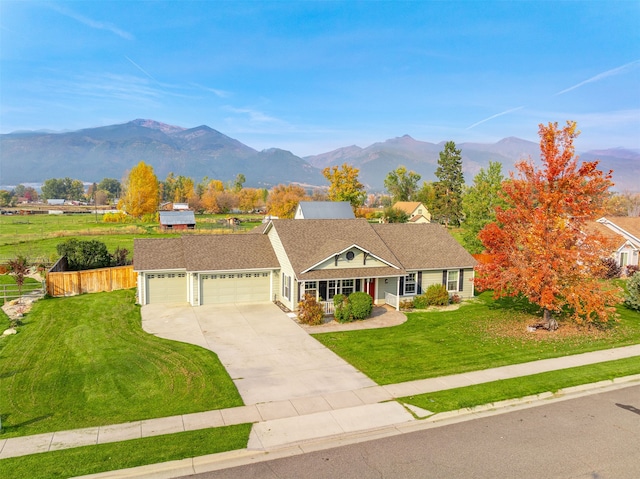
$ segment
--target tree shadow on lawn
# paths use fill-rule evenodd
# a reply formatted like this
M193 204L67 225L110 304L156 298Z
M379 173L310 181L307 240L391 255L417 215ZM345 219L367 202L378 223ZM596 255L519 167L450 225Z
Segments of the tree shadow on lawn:
M8 419L12 414L9 413L0 415L0 419L2 426L0 432L0 436L16 431L23 427L31 425L47 419L53 416L53 413L48 414L33 418L18 424L11 424L7 425Z

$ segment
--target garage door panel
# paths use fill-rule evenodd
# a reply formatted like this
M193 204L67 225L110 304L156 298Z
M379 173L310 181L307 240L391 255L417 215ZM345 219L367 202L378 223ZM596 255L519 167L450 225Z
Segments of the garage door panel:
M201 276L202 304L217 304L241 302L260 302L269 301L270 285L270 274L262 272L245 272L241 273L221 274L207 274Z
M178 302L187 302L187 282L186 273L155 273L153 274L147 274L147 304L173 303Z

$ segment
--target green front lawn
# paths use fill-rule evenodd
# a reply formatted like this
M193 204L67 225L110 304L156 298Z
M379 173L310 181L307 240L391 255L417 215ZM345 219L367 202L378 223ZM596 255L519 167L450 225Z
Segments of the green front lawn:
M605 331L581 331L570 325L564 325L555 333L544 332L526 333L526 325L539 321L539 317L532 314L532 307L509 300L494 301L488 291L454 311L407 313L408 321L401 325L389 328L318 334L313 336L379 384L389 384L472 371L620 346L640 343L640 314L619 306L620 321L612 324Z
M4 479L35 479L66 478L128 468L157 463L178 460L245 448L248 441L251 424L241 424L241 425L199 430L119 442L49 452L0 460L0 476Z
M0 406L3 430L0 438L118 423L239 406L243 404L234 384L214 353L194 345L161 339L146 333L141 329L140 308L134 304L133 290L108 293L90 294L72 297L43 299L35 303L32 311L25 317L17 335L0 338Z
M616 378L640 374L640 359L636 357L548 372L527 376L491 382L402 398L399 401L417 406L435 413L463 409L510 399L521 398L546 392L555 392L561 389L608 380Z

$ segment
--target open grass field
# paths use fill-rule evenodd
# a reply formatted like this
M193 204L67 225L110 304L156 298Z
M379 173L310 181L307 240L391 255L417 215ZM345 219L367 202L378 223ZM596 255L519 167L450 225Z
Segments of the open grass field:
M161 237L178 236L177 233L165 233L160 231L157 223L106 223L102 221L102 215L86 214L45 215L0 215L0 259L12 258L20 254L34 260L47 260L51 262L57 259L56 244L71 238L86 240L96 239L106 243L109 251L112 252L118 247L133 251L133 238L157 236ZM228 215L196 215L197 224L195 233L231 233L249 230L260 224L262 216L258 215L238 215L242 222L238 227L234 228L223 222Z
M540 331L533 333L526 332L526 326L540 320L533 313L531 306L510 300L493 301L491 293L487 292L454 311L407 313L408 321L401 325L389 328L333 333L315 334L315 338L338 354L379 384L388 384L453 374L614 347L640 343L640 313L618 306L619 321L602 330L580 330L570 324L562 324L559 330L552 333Z
M135 303L132 289L107 293L89 294L72 297L44 299L35 303L31 312L25 318L17 336L0 337L0 411L2 417L2 438L110 424L232 407L242 405L242 401L230 377L213 352L193 345L161 339L144 332L141 327L140 308ZM0 322L7 323L5 315Z

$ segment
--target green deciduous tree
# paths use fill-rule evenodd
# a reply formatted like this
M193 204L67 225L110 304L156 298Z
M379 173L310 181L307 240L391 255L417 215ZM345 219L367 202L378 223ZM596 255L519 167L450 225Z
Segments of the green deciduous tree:
M82 241L82 240L71 239L57 245L57 251L59 255L67 258L68 269L74 271L101 268L111 266L112 258L108 251L105 243L97 240Z
M462 198L462 205L465 220L462 225L463 229L463 239L466 249L472 253L480 253L484 250L484 246L478 237L478 233L489 223L495 221L495 208L499 206L505 209L506 203L501 195L504 178L501 171L501 163L489 161L488 170L481 169L479 173L474 177L474 183L464 194Z
M421 177L418 173L411 171L407 171L406 167L401 165L395 170L389 172L384 181L384 185L386 189L392 197L394 203L400 201L412 201L418 188L418 183Z
M461 150L457 149L453 141L450 141L445 144L444 150L439 154L438 167L435 173L438 180L435 184L436 192L435 202L432 213L440 222L448 226L450 224L459 225L463 216L462 205L462 193L464 185L464 178L462 168L462 163Z
M345 163L340 167L336 166L328 167L323 170L323 174L330 184L328 195L330 201L345 201L349 202L354 210L362 206L366 198L365 186L358 181L359 169Z
M383 209L383 221L387 223L406 223L409 219L409 214L402 210L398 208L394 208L390 206Z
M108 194L108 199L112 200L119 197L121 193L122 189L122 185L118 180L111 178L103 178L98 184L98 190L106 191Z
M58 179L54 178L45 180L41 190L43 198L48 199L82 200L84 196L84 186L82 181L66 177L62 179Z

